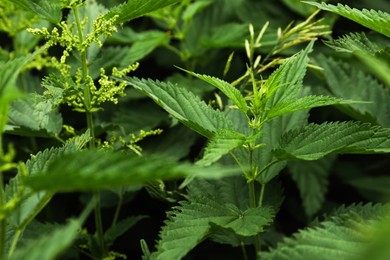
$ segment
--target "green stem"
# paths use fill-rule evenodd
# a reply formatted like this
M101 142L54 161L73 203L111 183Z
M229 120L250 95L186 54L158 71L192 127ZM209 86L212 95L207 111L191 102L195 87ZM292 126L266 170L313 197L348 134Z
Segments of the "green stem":
M256 171L254 166L253 165L253 153L252 146L249 146L249 157L250 175L250 180L248 184L249 185L249 189L250 207L252 208L256 208L256 198L255 179ZM260 240L260 236L259 235L255 235L254 239L254 243L256 255L260 250L261 246Z
M259 204L258 202L259 207L262 207L263 202L264 198L264 193L266 184L262 183L261 186L260 196L259 199Z
M84 102L86 113L87 126L90 132L91 140L89 144L90 149L95 149L95 141L94 126L92 114L91 109L91 92L90 87L88 83L88 76L89 74L88 69L87 54L85 49L82 50L80 50L82 75L82 81L84 84L84 90L83 88L84 96ZM94 211L95 225L99 247L101 248L103 257L107 256L107 251L104 240L102 221L101 212L100 195L99 191L94 191L94 198L96 203ZM81 43L84 39L83 32L78 11L78 7L73 8L76 23L78 31L78 35Z
M119 215L123 202L123 197L121 193L119 196L118 204L116 208L112 223L112 227L113 226L116 224L119 217Z
M14 238L11 245L8 255L9 259L11 257L15 249L20 236L22 233L22 229L18 229L15 234L14 237Z
M95 204L94 213L96 230L99 246L101 250L103 258L107 256L107 249L104 241L104 237L102 221L101 214L101 205L100 200L101 200L99 191L95 191L94 194Z
M0 220L0 259L5 259L6 243L6 220L7 219L3 218L1 219ZM3 173L0 169L0 205L4 205L5 203L4 183L3 180ZM3 155L1 154L0 154L1 157ZM0 144L1 146L1 142Z

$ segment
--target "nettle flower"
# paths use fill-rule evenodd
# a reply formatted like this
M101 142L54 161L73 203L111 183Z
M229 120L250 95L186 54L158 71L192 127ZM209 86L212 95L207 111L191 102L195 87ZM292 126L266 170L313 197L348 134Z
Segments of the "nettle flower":
M63 48L60 58L53 57L45 60L45 67L51 67L56 69L60 73L51 75L45 79L43 85L47 90L45 94L52 97L61 95L61 101L58 103L64 103L72 107L77 111L83 112L87 111L92 112L99 110L102 103L109 102L118 103L118 98L125 95L124 91L126 83L110 78L111 75L119 78L123 77L128 73L137 69L138 64L133 64L121 70L114 67L111 74L107 76L105 68L100 68L100 74L99 78L95 80L89 74L88 69L87 52L94 42L102 48L104 38L112 35L117 29L115 25L118 15L106 19L104 14L99 15L92 23L92 27L90 32L83 37L84 30L88 22L88 16L80 21L77 10L72 8L74 11L74 17L66 22L62 21L50 31L48 28L35 29L31 28L27 30L35 35L38 35L44 38L48 47L59 46ZM72 69L67 61L71 54L77 50L81 63L75 74L72 74ZM68 3L70 8L72 6Z

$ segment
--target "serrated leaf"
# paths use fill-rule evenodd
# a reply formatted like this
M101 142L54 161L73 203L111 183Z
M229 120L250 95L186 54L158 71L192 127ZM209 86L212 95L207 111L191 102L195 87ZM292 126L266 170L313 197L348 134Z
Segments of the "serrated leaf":
M184 71L204 81L205 81L214 86L224 93L245 115L248 111L248 107L245 99L239 90L227 82L218 78L206 75L202 75L197 73L182 69Z
M46 101L40 96L33 96L29 95L27 99L21 99L14 101L11 105L9 113L9 121L8 123L14 127L16 127L13 133L22 135L26 135L49 136L58 135L62 128L62 118L58 111L53 109L53 105L50 101Z
M152 253L152 259L180 259L185 256L188 252L204 239L210 233L210 224L233 230L235 233L246 236L252 236L263 231L264 226L268 225L273 219L273 211L270 207L253 208L243 211L231 204L223 204L212 197L200 196L202 197L192 198L191 202L183 201L180 206L176 207L174 211L169 214L169 219L161 231L159 240L157 246L157 252Z
M80 224L78 220L71 220L67 225L57 228L53 231L47 234L43 233L42 232L41 236L34 240L30 240L25 246L21 248L16 250L9 259L12 260L28 259L31 260L52 260L57 259L67 248L71 246L77 235L80 228Z
M358 23L370 29L380 33L390 38L390 14L382 11L370 10L365 9L359 10L355 8L350 8L349 6L340 4L335 5L323 3L318 3L305 1L305 3L313 5L323 10L329 11L338 14L342 16Z
M287 99L279 103L275 106L271 108L267 114L267 118L272 119L272 118L280 116L284 114L293 112L301 110L305 110L317 107L345 104L360 103L366 103L368 102L360 101L346 100L339 98L324 96L314 96L310 95L312 96L307 96L302 98L296 99L290 99L292 100Z
M26 10L33 12L41 18L49 21L54 24L56 24L60 22L62 18L61 6L60 1L56 0L55 1L43 0L9 0L22 7Z
M289 260L312 259L331 260L336 259L347 260L360 259L361 253L365 252L365 249L371 245L372 238L370 238L370 228L379 223L384 216L388 221L388 215L389 205L376 205L368 204L363 206L354 205L342 210L324 221L319 223L315 226L302 230L295 234L291 238L287 238L272 251L262 253L262 259L271 260Z
M266 110L270 110L279 103L289 100L297 98L300 93L301 93L303 84L302 84L306 71L307 65L309 60L308 55L312 50L314 42L311 42L306 48L293 56L287 59L276 71L272 73L263 86L266 90L265 92Z
M11 179L5 189L6 200L9 201L13 199L23 198L21 202L10 212L8 212L8 222L18 229L23 229L42 209L50 200L54 193L45 190L38 192L34 192L24 186L24 178L19 172L18 175ZM26 162L26 166L29 176L34 176L42 171L46 171L50 163L61 158L65 155L74 152L82 147L89 139L89 135L83 135L79 137L59 148L51 148L38 153Z
M330 171L329 171L334 161L335 157L333 156L329 156L319 160L313 161L293 161L288 164L288 168L291 174L292 179L294 180L299 190L305 212L307 216L312 217L321 207L325 199L325 193L327 192L329 180L328 179Z
M198 97L191 92L183 88L174 85L170 83L134 78L127 77L125 80L128 84L141 91L153 99L156 103L181 122L188 127L202 135L210 138L215 131L219 129L233 129L233 124L224 116L222 112L213 109Z
M237 173L237 169L230 169L218 167L211 167L205 168L188 164L178 164L171 158L163 156L156 156L134 157L121 153L113 153L90 150L69 154L64 156L51 162L46 170L36 175L26 178L25 184L36 190L60 191L64 192L93 190L115 188L130 185L135 185L158 179L166 180L190 176L201 177L214 178Z
M361 121L376 123L384 127L390 127L390 105L388 101L390 95L390 91L383 86L373 77L361 70L345 62L335 60L323 55L318 55L315 59L315 64L323 68L323 72L329 89L332 95L346 99L364 100L370 102L369 104L350 104L346 106L340 107L341 110L355 118Z
M212 137L207 145L206 149L205 149L203 158L197 162L197 164L206 166L211 164L219 160L222 156L243 145L247 139L245 135L240 133L233 130L220 129L216 131L216 132Z
M170 5L179 2L179 0L128 0L127 3L119 5L111 9L106 16L108 18L115 16L115 15L119 15L119 18L115 21L118 23L123 23L131 20L135 18L140 17L146 14L156 10Z
M259 149L254 150L253 156L255 162L257 162L259 169L264 172L258 176L257 180L261 183L267 183L277 176L282 169L286 166L286 162L282 161L276 162L277 158L272 154L272 150L279 144L281 138L287 131L291 131L292 129L299 128L307 124L309 114L307 110L299 111L294 113L286 114L266 122L263 127L263 134L258 142L266 144ZM271 163L276 163L271 165L271 166L268 165Z
M333 39L325 41L324 42L326 45L340 52L345 52L352 53L356 51L361 51L374 54L382 49L375 43L369 40L364 33L349 33L349 34L341 36L341 37L335 40Z
M279 148L274 149L273 153L281 160L291 159L316 160L332 153L360 153L364 154L377 153L390 153L390 129L377 127L366 124L354 122L333 122L335 123L310 124L302 128L289 132L282 137Z

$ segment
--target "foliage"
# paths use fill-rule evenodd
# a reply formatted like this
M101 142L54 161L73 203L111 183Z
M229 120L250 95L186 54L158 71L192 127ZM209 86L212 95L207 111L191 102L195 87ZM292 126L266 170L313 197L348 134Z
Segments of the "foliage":
M358 259L383 259L388 255L389 229L388 154L390 150L390 116L389 15L369 0L352 7L332 1L321 3L311 1L197 0L131 0L127 1L73 0L7 0L0 3L0 30L5 39L0 45L0 259L124 259L128 258L157 259ZM339 19L349 19L360 26L358 32L339 25ZM384 10L390 6L386 1L381 1Z

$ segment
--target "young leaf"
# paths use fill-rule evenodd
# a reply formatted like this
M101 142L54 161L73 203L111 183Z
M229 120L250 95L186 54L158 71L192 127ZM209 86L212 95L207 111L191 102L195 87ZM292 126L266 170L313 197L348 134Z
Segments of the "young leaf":
M245 99L239 90L227 82L215 77L204 75L198 74L187 70L181 69L184 71L196 77L209 83L217 88L225 94L245 115L248 111L248 107Z
M204 152L204 156L201 160L197 162L197 164L207 166L220 159L222 156L243 145L247 139L245 135L240 133L233 130L220 129L214 134L207 146Z
M342 208L339 212L314 226L300 231L291 238L286 239L270 252L266 252L262 253L262 259L271 260L287 260L310 259L316 259L329 260L338 259L349 260L360 259L361 254L370 246L373 239L370 229L379 223L383 218L388 219L388 215L389 205L376 205L368 204L363 206L359 205L353 205L347 208Z
M199 196L201 197L192 198L191 202L183 201L180 206L174 208L174 211L169 213L169 219L161 231L159 240L157 246L157 252L152 253L152 258L161 259L181 259L210 233L210 223L224 228L233 230L237 234L244 236L252 236L264 230L264 226L268 225L272 221L274 213L272 209L268 207L252 208L242 211L232 204L224 204L220 202L213 197L209 196Z
M150 97L170 114L188 127L202 135L210 138L215 131L219 129L233 129L233 124L226 118L222 112L213 109L198 97L189 91L183 88L181 88L170 83L134 78L127 77L126 80L128 84L141 91Z
M170 5L179 2L179 0L128 0L127 3L119 5L111 9L105 17L110 18L116 15L119 15L119 18L115 21L118 23L123 23L131 20L135 18L140 17L146 14L156 10Z
M343 36L335 40L331 39L331 40L324 41L325 44L330 47L337 51L341 52L345 52L352 53L358 51L362 51L364 52L373 54L381 50L381 49L376 43L369 40L364 33L350 33L348 34Z
M302 110L310 109L316 107L335 105L343 104L360 103L365 103L360 101L346 100L339 98L323 96L307 96L302 98L296 99L288 99L284 100L273 107L269 110L267 114L267 118L270 119L280 116L284 114Z
M302 82L305 75L308 62L308 55L312 50L314 42L311 42L306 48L290 58L285 62L274 72L271 75L267 80L264 86L262 86L266 88L265 97L267 101L266 108L268 110L275 106L279 103L288 100L295 99L299 94L302 90Z
M365 124L354 122L335 122L333 123L325 123L320 125L316 124L311 124L287 133L283 136L279 148L273 149L273 153L281 160L291 159L316 160L332 153L361 153L365 154L376 153L390 153L390 129L373 126L369 124Z
M60 191L64 192L92 190L114 188L130 185L139 184L158 179L172 179L190 176L191 175L198 177L218 178L225 175L236 173L238 169L231 169L216 167L203 168L189 164L178 164L169 157L157 156L134 157L121 153L113 153L90 150L69 154L51 162L47 170L33 176L29 176L25 181L25 184L36 190Z
M382 11L368 10L367 9L359 10L355 8L351 8L347 5L337 4L337 6L329 4L324 3L320 3L305 1L305 3L315 6L323 10L329 11L340 15L356 22L370 29L380 33L390 38L390 14Z

